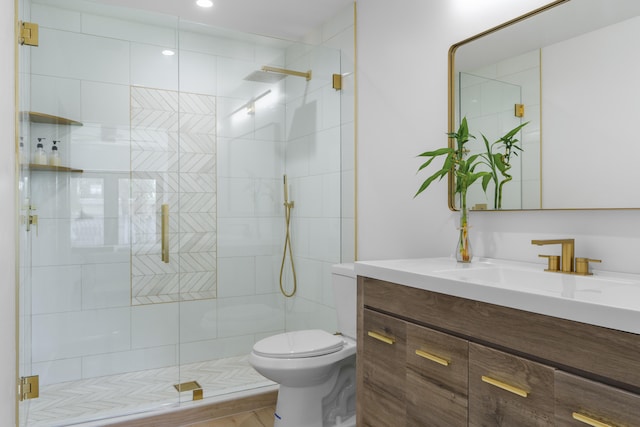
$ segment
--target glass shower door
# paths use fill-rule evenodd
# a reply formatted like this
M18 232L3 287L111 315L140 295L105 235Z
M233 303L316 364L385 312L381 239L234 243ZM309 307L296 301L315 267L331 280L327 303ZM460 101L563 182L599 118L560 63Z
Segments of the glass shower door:
M165 61L162 47L149 42L161 36L170 48L176 49L175 19L164 18L162 31L100 15L104 11L94 4L77 4L78 10L62 9L57 2L42 2L21 6L21 11L29 11L40 26L40 46L20 49L20 111L29 111L20 126L27 153L32 152L39 137L49 154L54 140L59 148L60 167L29 164L21 170L20 191L23 210L30 206L38 224L26 232L26 222L20 230L20 375L34 374L40 377L40 398L20 404L21 425L56 425L100 419L176 404L179 396L172 385L178 383L179 285L180 260L177 247L178 213L178 99L167 108L174 117L164 122L156 120L166 109L147 108L150 98L136 96L147 87L159 87L157 78L162 74L169 91L177 95L177 59ZM169 263L162 262L162 231L168 237ZM163 222L162 205L169 205L168 219Z
M18 205L20 221L18 227L18 245L16 257L18 265L18 376L23 379L34 375L31 363L31 239L32 231L37 225L37 212L32 204L29 167L30 141L29 126L25 116L21 112L17 130L19 143L18 196ZM18 112L29 111L29 84L30 80L29 69L29 58L31 47L27 45L19 45L17 61L18 75ZM29 21L30 16L29 3L23 0L19 0L16 4L18 21ZM19 406L18 421L20 426L25 426L31 400L19 399Z

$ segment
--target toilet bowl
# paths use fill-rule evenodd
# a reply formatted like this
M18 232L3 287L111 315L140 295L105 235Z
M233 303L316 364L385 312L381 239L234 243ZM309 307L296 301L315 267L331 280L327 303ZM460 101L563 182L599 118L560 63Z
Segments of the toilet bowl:
M287 332L269 337L259 341L255 344L249 358L249 362L260 374L279 384L279 389L274 422L274 427L354 427L355 423L356 285L356 281L353 264L339 264L332 267L332 280L340 335L317 329Z

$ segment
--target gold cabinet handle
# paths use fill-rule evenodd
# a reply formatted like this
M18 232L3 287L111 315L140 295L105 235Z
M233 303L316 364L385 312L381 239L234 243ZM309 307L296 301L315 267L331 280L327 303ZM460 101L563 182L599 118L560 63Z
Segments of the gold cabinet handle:
M494 379L486 376L482 376L481 378L483 382L487 383L502 389L525 398L528 396L528 392L524 390Z
M168 233L169 225L169 205L164 203L161 207L161 258L163 263L169 263L169 237Z
M614 425L602 422L594 419L585 415L575 412L573 412L572 415L573 419L574 419L588 425L595 427L614 427Z
M421 357L429 360L444 366L449 366L450 362L449 361L445 359L424 351L423 350L416 349L415 354Z
M375 339L390 345L394 344L395 340L395 339L386 336L372 331L368 331L368 336L369 336Z

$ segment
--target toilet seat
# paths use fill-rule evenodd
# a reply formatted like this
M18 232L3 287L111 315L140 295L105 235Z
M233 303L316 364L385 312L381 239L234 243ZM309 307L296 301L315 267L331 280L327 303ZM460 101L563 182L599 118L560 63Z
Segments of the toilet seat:
M253 350L255 354L265 357L276 358L303 358L320 356L336 352L344 346L344 341L340 335L334 335L322 330L304 330L279 334L261 340L254 345Z

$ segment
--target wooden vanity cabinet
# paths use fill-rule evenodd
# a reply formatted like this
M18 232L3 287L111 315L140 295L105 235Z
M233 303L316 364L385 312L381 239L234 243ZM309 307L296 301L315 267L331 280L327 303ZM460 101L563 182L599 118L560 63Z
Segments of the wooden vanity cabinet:
M479 426L527 427L560 426L640 426L640 335L595 326L409 287L369 278L358 277L357 425L381 427L422 426L436 427ZM392 344L384 343L384 337L392 339Z

